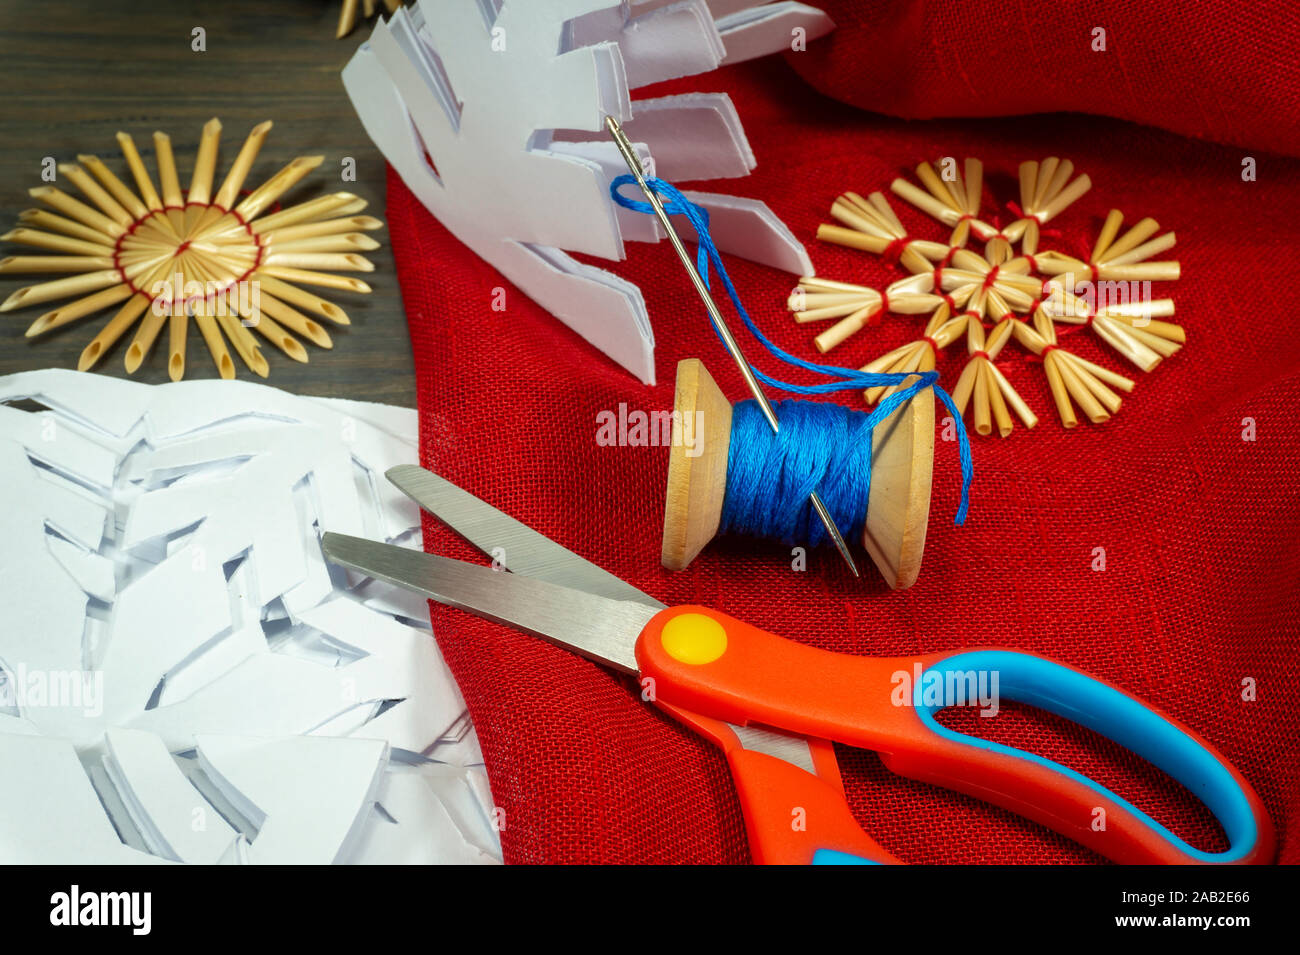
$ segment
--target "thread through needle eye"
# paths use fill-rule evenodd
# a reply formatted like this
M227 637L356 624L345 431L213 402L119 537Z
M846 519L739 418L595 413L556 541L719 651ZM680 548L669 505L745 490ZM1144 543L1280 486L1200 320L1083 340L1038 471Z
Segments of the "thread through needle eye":
M779 424L773 408L710 293L657 195L647 182L644 170L634 148L613 116L606 116L606 123L608 130L625 162L655 213L679 259L682 263L723 342L772 430L779 431ZM860 576L858 568L841 534L825 504L814 489L809 498L812 507L854 576Z

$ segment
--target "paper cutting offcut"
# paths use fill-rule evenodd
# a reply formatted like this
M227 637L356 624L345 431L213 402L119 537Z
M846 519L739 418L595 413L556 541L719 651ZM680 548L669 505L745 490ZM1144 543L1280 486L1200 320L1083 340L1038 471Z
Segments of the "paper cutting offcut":
M137 371L167 324L167 369L172 381L184 377L189 320L192 316L222 379L236 375L230 347L257 376L266 377L270 368L252 331L256 331L292 360L306 362L309 355L297 335L322 348L332 348L332 337L312 315L339 326L351 323L341 306L305 290L305 286L368 294L368 283L336 272L373 272L373 264L360 253L379 247L365 232L383 227L380 219L359 214L367 202L349 192L334 192L280 210L278 200L323 162L324 156L299 156L252 191L242 189L272 124L269 120L252 128L220 186L213 191L222 124L214 117L203 128L188 189L183 191L169 136L153 133L158 179L157 188L130 134L118 132L117 140L136 187L134 191L95 155L79 155L79 164L58 164L58 181L71 183L86 202L51 184L33 188L28 193L47 208L21 212L18 226L1 238L56 255L16 255L0 260L0 274L67 274L16 290L0 306L2 312L73 298L37 318L25 332L31 338L115 307L118 311L81 352L78 370L90 370L131 327L137 329L124 356L127 372Z
M77 864L174 862L239 864L499 862L495 809L467 708L429 630L427 601L402 589L327 565L318 542L323 528L420 548L419 510L383 476L388 467L417 460L415 410L357 402L299 397L257 383L196 380L158 386L52 368L0 378L0 475L11 502L0 514L0 795L0 863Z
M822 224L819 239L877 254L911 273L881 291L859 284L813 277L803 277L787 303L797 322L837 321L813 339L818 351L827 352L888 313L929 315L920 337L875 359L863 371L902 374L934 370L940 351L963 340L968 357L951 392L960 411L970 410L977 433L1011 435L1016 417L1029 429L1039 420L999 366L998 357L1011 339L1040 359L1060 420L1068 428L1078 424L1077 408L1090 422L1101 423L1120 410L1120 394L1132 391L1134 381L1065 349L1057 334L1086 328L1144 373L1180 349L1186 338L1181 326L1161 320L1174 314L1173 299L1150 297L1151 282L1179 279L1179 262L1151 260L1175 245L1175 233L1160 234L1157 221L1145 217L1121 235L1123 213L1111 209L1086 259L1058 251L1038 251L1044 227L1092 187L1087 175L1074 176L1073 163L1053 157L1020 164L1020 203L1007 203L1015 219L1002 228L983 219L983 167L979 160L966 158L963 172L953 158L918 165L916 173L925 189L899 177L891 191L952 230L946 242L911 237L882 193L840 195L830 210L838 225ZM864 394L874 404L893 390L876 388ZM972 237L985 244L982 256L966 247Z

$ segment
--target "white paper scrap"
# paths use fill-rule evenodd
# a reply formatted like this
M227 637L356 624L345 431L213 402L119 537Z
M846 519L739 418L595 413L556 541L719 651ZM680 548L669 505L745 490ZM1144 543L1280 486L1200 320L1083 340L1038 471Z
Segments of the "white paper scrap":
M198 739L199 764L222 791L259 829L248 850L249 862L267 864L323 864L335 862L349 851L367 817L388 760L388 744L381 740L350 740L286 737L275 739L205 736Z
M106 770L149 847L155 854L181 862L215 863L225 855L238 835L207 803L188 781L161 740L153 734L117 728L106 733L109 756L105 761Z
M0 402L34 401L39 409L0 403L0 476L11 502L0 514L0 598L7 610L0 636L0 862L107 863L500 862L480 750L462 698L431 634L426 601L384 582L364 579L325 562L319 540L327 529L420 548L419 509L383 476L390 467L417 461L415 411L359 402L298 397L260 384L206 380L151 386L60 369L0 377ZM390 812L375 801L389 791Z
M70 741L38 736L0 734L0 765L3 769L3 783L0 787L0 864L127 864L163 861L126 846L117 835Z

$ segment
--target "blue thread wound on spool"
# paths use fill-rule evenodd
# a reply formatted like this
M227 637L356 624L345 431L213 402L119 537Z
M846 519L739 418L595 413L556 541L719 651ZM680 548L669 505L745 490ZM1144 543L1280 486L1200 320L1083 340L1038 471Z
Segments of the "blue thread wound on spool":
M733 409L726 488L719 530L781 540L787 544L818 545L828 536L808 501L812 489L817 489L842 535L849 540L861 540L868 506L871 478L872 425L867 414L829 403L788 400L773 403L781 429L774 433L755 400L737 403Z
M644 180L659 198L667 215L685 215L697 235L697 270L706 287L710 287L710 261L716 270L733 305L749 331L770 354L789 365L832 379L818 385L798 385L776 379L749 365L757 379L767 385L791 393L812 395L873 388L900 386L911 378L913 383L897 390L879 403L863 422L866 433L865 445L869 450L871 430L925 389L930 387L951 414L957 439L962 477L961 498L953 523L964 524L969 504L969 491L974 472L968 436L962 418L949 394L938 385L939 374L934 371L903 374L875 373L809 362L783 350L768 339L750 317L731 281L708 229L708 210L693 203L671 184L654 176ZM648 215L656 214L650 203L625 197L618 191L625 185L638 183L634 176L626 174L611 180L610 193L616 205ZM861 459L870 479L871 455L867 453ZM720 340L723 334L710 317L710 321ZM825 491L819 487L825 504Z

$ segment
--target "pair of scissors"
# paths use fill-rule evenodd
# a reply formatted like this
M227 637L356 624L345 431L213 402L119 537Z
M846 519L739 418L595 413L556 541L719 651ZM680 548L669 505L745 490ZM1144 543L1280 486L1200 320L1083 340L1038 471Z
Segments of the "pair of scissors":
M640 680L643 697L724 750L741 801L752 858L762 864L897 863L857 824L846 801L832 742L876 751L894 773L975 796L1045 825L1119 863L1268 863L1274 852L1273 828L1258 796L1239 772L1198 733L1112 685L1036 654L995 647L880 659L829 652L788 640L701 605L668 606L428 470L404 464L386 472L398 489L486 554L504 555L509 572L332 532L322 536L323 552L332 562L542 638ZM930 689L962 686L996 672L1000 696L1057 713L1114 740L1181 782L1213 812L1227 836L1229 849L1213 854L1194 848L1117 794L1072 769L1032 753L953 731L934 718L952 698Z

